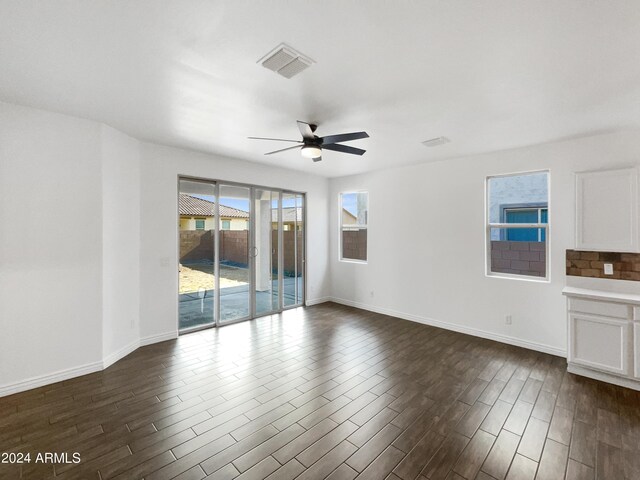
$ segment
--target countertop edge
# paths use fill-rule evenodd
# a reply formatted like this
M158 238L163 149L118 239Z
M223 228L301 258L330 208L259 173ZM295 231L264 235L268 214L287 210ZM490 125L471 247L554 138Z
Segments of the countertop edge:
M638 305L640 305L640 294L619 293L601 290L597 290L574 287L567 286L562 290L562 294L566 296L606 301L621 303L628 303Z

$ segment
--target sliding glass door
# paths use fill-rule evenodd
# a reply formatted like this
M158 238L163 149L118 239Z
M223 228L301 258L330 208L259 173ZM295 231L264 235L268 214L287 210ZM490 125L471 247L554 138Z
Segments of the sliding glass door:
M214 307L214 292L216 288L214 278L215 254L214 250L216 189L213 183L194 181L181 179L179 183L179 276L179 329L184 330L213 326L217 317Z
M250 249L251 191L249 187L219 184L219 213L221 221L218 236L219 240L217 249L219 261L217 265L219 272L219 286L220 324L227 323L251 317L250 299L251 287Z
M277 312L304 304L304 194L259 187L196 179L180 178L179 184L179 328L181 332L222 325Z
M282 224L284 266L283 277L283 306L287 307L302 304L304 296L304 210L303 195L295 193L282 193L282 202L283 226Z
M280 310L279 293L280 268L279 233L281 224L279 211L280 199L280 192L266 189L256 189L254 203L254 218L255 242L253 250L255 258L254 262L255 268L255 302L256 316L265 315Z

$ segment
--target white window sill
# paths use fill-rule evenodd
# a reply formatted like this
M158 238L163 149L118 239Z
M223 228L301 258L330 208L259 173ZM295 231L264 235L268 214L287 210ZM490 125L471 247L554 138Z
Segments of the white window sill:
M512 274L490 273L485 273L485 276L489 278L512 280L539 283L550 283L550 277L537 277L521 275Z
M367 261L352 259L344 259L340 258L339 261L340 262L346 263L361 264L366 264L369 262Z

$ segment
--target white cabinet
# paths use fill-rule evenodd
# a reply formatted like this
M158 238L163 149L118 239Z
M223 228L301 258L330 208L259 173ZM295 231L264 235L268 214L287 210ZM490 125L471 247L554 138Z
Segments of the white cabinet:
M573 373L640 390L640 295L630 294L620 294L567 287L562 291L568 298L568 370Z
M619 252L640 252L638 222L638 168L628 168L616 170L576 173L576 250L583 250Z
M634 321L633 330L633 337L634 353L633 357L634 361L634 377L640 380L640 323Z
M600 317L570 312L569 316L570 328L569 362L591 368L623 375L627 375L629 371L629 339L632 322L604 317Z

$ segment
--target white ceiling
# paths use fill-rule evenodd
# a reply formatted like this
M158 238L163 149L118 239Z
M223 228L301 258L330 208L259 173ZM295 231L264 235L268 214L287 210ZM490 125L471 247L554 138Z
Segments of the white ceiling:
M0 99L97 120L141 139L297 169L330 177L540 143L562 138L640 126L640 0L450 0L446 1L374 0L361 1L253 0L200 1L118 0L0 0ZM368 150L363 157L327 152L317 165L293 151L265 157L263 153L289 144L247 140L247 135L298 139L296 119L319 123L318 135L366 130L372 138L349 143ZM256 61L283 41L318 62L290 81L262 67ZM420 142L438 136L450 137L451 144L426 149Z

